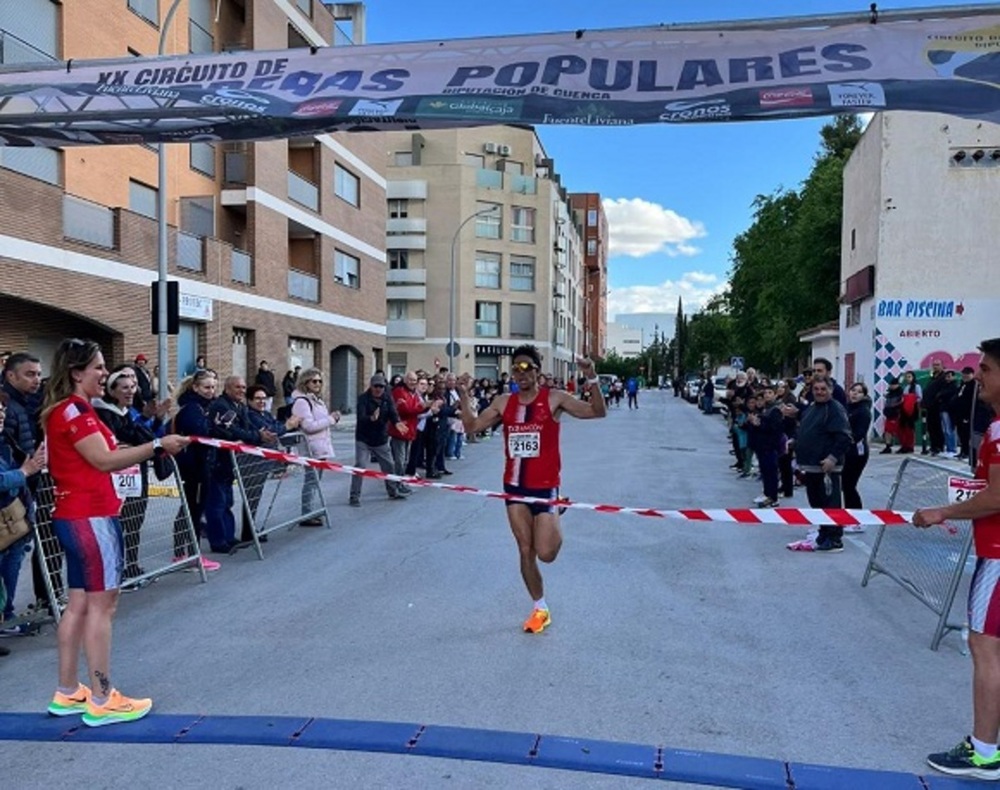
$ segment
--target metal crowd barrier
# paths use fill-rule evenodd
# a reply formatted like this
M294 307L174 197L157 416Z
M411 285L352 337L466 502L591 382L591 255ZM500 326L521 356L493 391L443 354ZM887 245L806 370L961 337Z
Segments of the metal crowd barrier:
M968 564L973 535L971 521L948 521L955 532L940 528L920 529L897 526L881 526L878 530L861 584L866 587L872 574L882 574L889 577L938 615L938 619L930 645L936 651L942 639L949 631L961 631L966 625L964 611L960 622L950 620L954 601ZM915 457L908 457L901 464L892 487L886 509L912 512L921 508L941 506L948 501L948 478L972 479L970 471Z
M244 453L230 453L241 500L242 531L238 519L237 534L243 540L250 539L259 558L263 559L262 539L280 529L291 530L305 521L320 519L328 530L330 523L319 479L322 472L309 467L270 460ZM281 436L281 451L289 454L307 456L304 436L296 432Z
M159 482L150 467L148 471L148 496L125 497L120 515L123 536L125 560L122 591L131 591L145 586L166 573L187 569L198 572L203 583L208 579L202 566L199 543L186 500L181 494L183 490L176 462L170 458L171 476ZM58 623L67 600L63 551L52 529L53 480L48 474L43 473L35 492L36 511L33 543L36 556L27 560L45 568L44 578L46 601L37 600L33 606L10 621L4 621L3 627L21 626L28 632L48 623ZM19 585L32 583L23 572Z

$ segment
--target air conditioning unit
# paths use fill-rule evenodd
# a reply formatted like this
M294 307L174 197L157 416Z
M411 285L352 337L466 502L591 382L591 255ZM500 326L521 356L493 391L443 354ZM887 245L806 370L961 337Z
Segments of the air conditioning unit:
M502 144L502 145L497 146L497 153L501 156L509 156L511 153L511 149L509 145Z
M483 151L486 153L492 154L496 153L497 149L496 143L492 142L486 142L483 146Z

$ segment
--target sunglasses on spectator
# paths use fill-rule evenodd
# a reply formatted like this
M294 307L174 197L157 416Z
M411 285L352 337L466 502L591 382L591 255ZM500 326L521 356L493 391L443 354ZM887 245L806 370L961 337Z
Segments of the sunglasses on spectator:
M532 370L537 370L539 367L532 362L526 361L513 362L513 369L516 371L520 371L524 372Z

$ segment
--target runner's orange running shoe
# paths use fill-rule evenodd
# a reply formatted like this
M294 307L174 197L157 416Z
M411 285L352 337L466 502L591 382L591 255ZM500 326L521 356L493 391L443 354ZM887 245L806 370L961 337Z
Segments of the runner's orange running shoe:
M76 691L70 695L63 694L57 690L47 709L49 714L57 716L66 716L85 713L91 696L90 688L80 682Z
M116 689L112 689L106 703L100 707L94 704L92 697L88 700L87 709L82 718L83 723L92 727L137 720L148 714L152 706L152 700L147 698L141 699L134 699L126 697Z
M535 609L530 617L525 622L523 626L524 632L536 634L542 632L551 622L549 610L545 609Z

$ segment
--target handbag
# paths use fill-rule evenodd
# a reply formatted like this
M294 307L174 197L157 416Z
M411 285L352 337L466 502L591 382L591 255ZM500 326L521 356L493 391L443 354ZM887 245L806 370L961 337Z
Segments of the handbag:
M27 512L23 503L19 498L15 498L11 503L0 509L0 551L4 550L21 538L30 533L31 527L27 519Z

